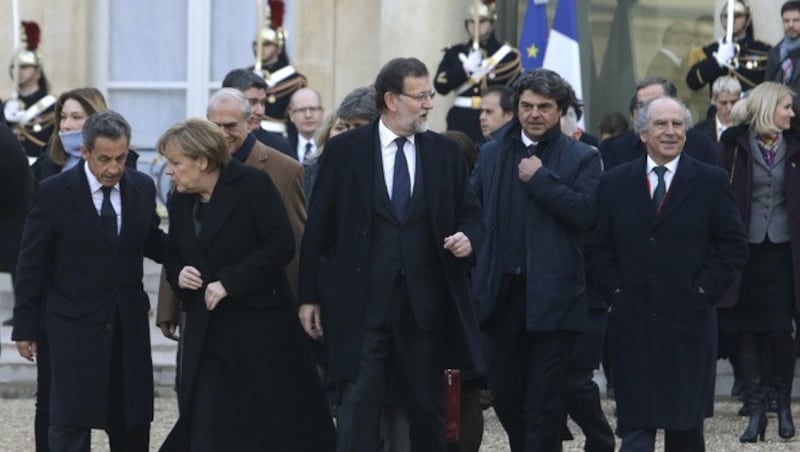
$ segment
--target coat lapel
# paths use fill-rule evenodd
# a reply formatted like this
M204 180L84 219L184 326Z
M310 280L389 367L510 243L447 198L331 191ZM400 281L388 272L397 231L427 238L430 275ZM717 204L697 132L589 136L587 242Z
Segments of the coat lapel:
M106 235L101 221L92 199L92 194L84 171L85 162L81 162L70 170L69 180L67 184L68 196L70 200L82 214L86 217L87 221L95 227L98 235L102 237L111 245L115 245L111 238Z
M361 195L364 208L370 213L372 209L374 178L373 174L376 155L380 155L380 141L378 135L378 119L372 123L372 126L368 129L366 136L355 137L355 141L363 141L363 146L358 143L347 150L352 154L349 160L354 166L357 182L362 189L358 190Z
M123 177L120 182L121 204L122 207L121 224L119 236L121 241L132 232L130 227L137 223L136 218L138 211L138 203L140 198L138 189L125 174Z
M206 250L215 234L221 229L234 209L242 195L241 187L237 187L235 183L242 175L242 168L240 163L232 159L227 168L223 170L213 192L205 211L203 223L199 238L199 243L202 250Z
M428 142L425 138L425 134L417 134L415 137L415 145L417 152L417 171L422 174L422 179L425 185L424 190L429 215L433 216L438 210L440 199L440 193L439 186L444 169L440 150L425 152L425 147Z
M695 175L694 163L690 157L686 156L682 156L679 161L677 169L662 205L660 212L657 214L655 226L666 220L687 197L692 191L692 185Z
M636 164L631 165L628 169L629 184L628 195L631 199L632 204L643 213L651 225L655 219L655 210L653 207L653 202L649 192L646 171L646 157L640 157Z

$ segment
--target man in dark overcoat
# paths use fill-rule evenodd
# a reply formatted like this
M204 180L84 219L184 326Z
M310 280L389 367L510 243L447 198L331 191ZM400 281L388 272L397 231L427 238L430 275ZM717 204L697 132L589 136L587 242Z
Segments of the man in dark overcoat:
M158 228L159 218L155 210L155 184L150 177L133 169L125 169L131 133L127 121L115 112L107 111L90 116L83 129L82 163L40 183L24 230L17 267L15 321L12 337L21 356L29 360L35 359L40 318L45 323L49 339L51 370L49 443L51 450L89 451L91 429L106 429L112 450L148 451L149 429L153 414L153 374L151 356L149 318L150 303L142 284L144 255L161 262L166 244L166 235Z
M747 238L724 171L698 161L683 153L690 116L685 106L674 98L660 97L641 107L634 125L647 149L647 155L607 172L602 179L598 193L598 224L591 238L589 255L600 285L611 301L608 331L614 361L613 366L618 414L618 430L622 437L622 451L650 451L654 449L656 429L665 429L666 451L704 451L703 420L713 413L717 336L715 303L736 278L747 257Z
M490 359L488 382L494 398L494 408L507 433L513 451L554 451L560 449L561 401L565 365L571 353L575 336L586 329L587 317L586 292L582 234L590 229L594 220L595 194L602 170L600 154L589 146L563 134L560 127L560 119L571 105L579 105L571 86L554 71L534 70L521 75L513 88L517 119L493 141L483 145L472 180L483 206L487 237L479 251L473 277L483 329L487 334Z
M486 367L480 350L477 319L467 277L470 256L483 237L479 206L467 180L466 164L456 143L427 129L427 115L433 107L431 82L426 66L416 58L397 58L386 63L375 80L376 101L381 117L368 125L337 135L327 143L311 203L302 246L299 292L301 322L310 336L323 339L329 351L330 375L342 384L342 401L337 413L338 451L374 451L387 371L391 371L410 421L410 442L413 450L445 451L445 433L442 409L444 356L443 341L449 328L458 327L462 350L469 350L475 368L480 372Z

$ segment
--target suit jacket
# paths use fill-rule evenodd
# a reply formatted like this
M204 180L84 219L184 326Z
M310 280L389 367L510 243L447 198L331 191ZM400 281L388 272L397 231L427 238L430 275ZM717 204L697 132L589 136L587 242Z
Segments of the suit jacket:
M144 255L160 262L165 254L166 236L158 227L155 184L149 176L128 168L120 181L122 210L119 237L115 240L104 236L102 223L93 203L84 169L85 162L81 162L72 169L47 179L40 184L24 230L17 268L13 339L35 341L39 337L40 317L44 317L50 346L52 378L50 408L50 423L87 428L105 428L106 422L113 328L120 328L124 382L124 416L129 427L151 421L153 412L153 376L148 322L149 300L142 284Z
M611 300L608 331L614 359L613 368L620 430L661 428L683 430L697 428L705 417L712 415L717 349L717 337L715 304L737 276L747 257L747 238L724 171L682 155L660 212L653 206L646 177L646 161L643 157L608 171L602 178L598 192L598 220L596 229L591 236L589 256L599 284Z
M629 131L621 135L604 140L600 147L600 152L603 158L605 171L621 164L638 159L646 154L646 147L636 132ZM689 129L686 134L686 140L684 148L684 154L709 165L716 165L718 158L717 143L706 135L693 129Z
M248 166L259 169L268 174L279 193L286 209L297 246L295 255L286 267L286 272L293 295L297 293L297 284L299 260L299 247L306 221L305 199L303 193L303 168L299 163L274 149L256 141L245 163ZM159 287L156 321L156 325L166 322L177 324L179 319L179 308L180 302L169 284L167 284L164 272L162 270L161 283Z
M357 373L368 298L367 266L371 253L381 252L371 246L375 183L381 183L375 179L376 150L379 146L378 119L369 125L340 134L327 143L316 182L301 250L300 303L320 304L332 377L348 381ZM456 144L433 131L414 135L418 153L417 170L422 172L425 183L425 204L430 219L431 235L440 240L461 230L470 239L473 249L478 248L483 236L478 203L467 182L466 164ZM443 281L449 300L442 300L449 308L450 318L461 330L461 336L477 370L481 371L486 367L480 345L475 308L467 277L469 261L455 257L441 246L436 248L445 277Z

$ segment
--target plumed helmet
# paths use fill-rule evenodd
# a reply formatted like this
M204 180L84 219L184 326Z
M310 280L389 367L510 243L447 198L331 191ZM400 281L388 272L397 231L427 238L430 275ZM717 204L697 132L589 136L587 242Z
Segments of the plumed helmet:
M747 17L748 26L751 19L751 14L749 6L745 0L734 0L733 6L735 15L743 15ZM727 17L728 2L725 2L722 7L720 11L720 19Z
M265 14L266 16L265 26L259 30L254 43L260 37L262 43L272 43L282 48L287 36L283 26L285 7L283 0L269 0Z
M21 66L23 65L40 66L42 59L38 51L38 47L40 42L40 29L37 23L32 21L22 21L21 25L22 27L21 41L22 41L20 48L17 52L16 57L17 65Z
M477 14L480 19L487 19L495 22L497 18L495 0L482 0L479 2L477 2ZM475 16L475 10L476 6L474 1L467 10L465 20L473 20Z

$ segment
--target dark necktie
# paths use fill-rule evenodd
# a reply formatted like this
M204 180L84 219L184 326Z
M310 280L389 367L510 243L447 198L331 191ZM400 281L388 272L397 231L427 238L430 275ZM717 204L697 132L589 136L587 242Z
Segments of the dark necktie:
M666 183L664 178L667 168L663 166L658 166L653 168L653 171L657 174L658 182L653 194L653 202L657 212L658 211L665 196L666 192Z
M311 142L307 142L305 145L304 161L310 159L310 158L312 154L312 148L313 146Z
M111 187L102 186L101 189L103 193L103 197L100 215L104 230L108 237L115 239L117 238L117 216L110 199Z
M406 210L410 196L410 182L408 164L403 149L406 139L403 137L397 137L395 141L397 148L395 159L392 192L392 201L397 217L401 221L405 219Z

